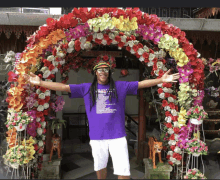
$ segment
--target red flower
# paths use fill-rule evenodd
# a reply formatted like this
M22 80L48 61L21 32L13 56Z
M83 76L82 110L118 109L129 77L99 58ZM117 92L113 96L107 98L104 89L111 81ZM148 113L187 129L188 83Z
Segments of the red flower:
M167 154L166 159L170 159L170 157L172 156L168 155Z
M55 70L55 67L52 63L49 67L49 69L51 72L54 68Z
M150 58L149 57L149 54L146 52L145 52L141 55L146 59Z
M173 116L171 117L172 121L176 122L177 120L178 122L178 116Z
M55 77L55 75L54 74L50 74L47 78L48 79L54 79Z
M43 115L43 113L38 111L36 113L36 117L42 117Z
M46 132L46 128L44 128L43 133L44 135Z
M38 78L39 76L42 80L43 75L42 77L42 74L38 74Z
M172 124L170 123L165 123L166 127L168 128L172 128Z
M162 104L163 107L168 106L168 103L165 99L164 101L163 99Z
M38 102L39 105L44 105L45 104L45 100L43 99L39 99Z
M158 88L158 92L159 94L163 93L163 89L162 88Z
M175 134L178 134L180 130L178 127L174 127L173 129Z
M43 116L42 116L40 121L43 122L45 121L45 117Z
M43 113L44 115L48 115L48 109L47 109L43 111Z
M39 150L38 149L38 144L36 144L38 143L34 144L35 151Z
M138 46L137 45L133 45L133 47L132 47L135 52L137 52L138 48Z
M169 138L170 140L174 140L175 138L174 134L172 134Z
M175 104L171 102L170 101L169 106L171 109L175 109Z
M52 52L53 56L56 56L56 53L57 51L55 47Z
M35 94L35 95L34 99L38 99L38 94Z
M173 163L174 162L169 161L168 162L172 167Z
M101 39L97 39L96 37L95 41L96 43L101 44L102 42L102 40Z
M43 151L43 148L40 148L38 152L40 155Z
M91 35L87 37L87 41L91 42L93 38L93 35Z
M37 128L41 128L41 124L38 122L36 122Z
M110 45L112 43L112 39L108 39L107 41L107 45Z
M49 102L50 98L50 96L45 96L45 100L44 98L45 102Z
M165 112L166 117L171 116L172 116L170 112L168 111Z
M8 81L11 82L16 82L18 78L18 75L14 73L11 71L9 71L8 74Z
M126 50L130 52L131 48L132 47L128 46L127 45Z
M109 59L107 55L105 55L104 57L103 55L103 60L106 61Z
M122 47L121 48L126 44L123 42L119 42L118 45L118 47Z
M41 87L39 88L41 92L42 91L44 94L47 89L47 88L44 87Z
M165 97L167 98L170 97L170 93L165 93Z
M109 35L105 34L104 33L104 38L107 42L109 39Z
M121 41L121 37L117 35L115 38L115 41L120 42Z
M173 146L170 146L170 148L173 152L176 146L175 145L171 145Z
M53 64L51 62L47 60L43 60L44 64L44 66L48 67Z

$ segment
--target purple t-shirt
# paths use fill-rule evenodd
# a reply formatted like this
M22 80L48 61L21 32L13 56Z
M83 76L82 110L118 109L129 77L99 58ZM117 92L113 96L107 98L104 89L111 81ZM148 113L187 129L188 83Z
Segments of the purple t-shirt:
M90 100L90 92L88 93L91 83L73 84L69 84L71 92L72 93L68 93L70 98L84 98L85 107L88 119L90 132L89 131L90 139L93 140L111 139L120 138L126 136L125 127L125 103L126 95L129 94L133 95L137 95L138 85L138 81L134 81L130 82L126 81L115 81L116 91L117 89L118 101L112 94L112 102L109 101L109 96L107 95L107 91L110 87L108 83L108 85L104 85L98 84L98 98L95 103L92 107L90 112L90 102L92 106L92 102Z

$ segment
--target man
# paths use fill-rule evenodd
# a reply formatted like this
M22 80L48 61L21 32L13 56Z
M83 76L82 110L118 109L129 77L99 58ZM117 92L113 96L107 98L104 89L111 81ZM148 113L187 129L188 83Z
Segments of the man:
M76 85L74 84L66 85L61 83L41 81L38 76L31 73L30 76L26 75L26 80L32 84L44 87L52 90L69 92L69 98L84 98L85 107L89 123L90 134L90 143L94 160L94 170L96 171L98 179L105 179L107 175L107 168L106 170L109 154L111 155L114 169L114 174L118 175L118 179L130 179L130 167L126 136L125 127L125 99L127 94L132 94L136 95L138 89L150 87L165 82L177 82L173 80L179 79L179 73L169 75L170 70L159 79L146 80L138 82L138 81L129 82L125 81L118 81L114 82L111 75L111 68L108 63L100 61L93 69L92 74L95 74L94 79L92 83L85 83Z

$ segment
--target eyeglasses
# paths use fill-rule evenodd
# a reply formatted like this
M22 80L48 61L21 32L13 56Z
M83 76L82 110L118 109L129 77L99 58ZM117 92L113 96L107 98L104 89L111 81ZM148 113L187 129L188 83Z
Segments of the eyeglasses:
M103 71L107 73L109 72L109 69L108 68L104 68L102 69L97 69L97 72L100 73Z

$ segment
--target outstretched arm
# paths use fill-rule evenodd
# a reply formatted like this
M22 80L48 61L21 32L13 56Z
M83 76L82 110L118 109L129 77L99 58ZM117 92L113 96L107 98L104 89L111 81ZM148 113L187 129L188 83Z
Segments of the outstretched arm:
M161 78L157 79L144 80L139 82L138 83L138 89L150 87L154 86L161 83L168 82L166 83L171 82L178 82L174 80L176 80L180 78L180 77L179 73L177 73L170 75L169 74L171 70L168 70Z
M70 90L70 89L69 85L63 84L64 83L53 82L43 81L36 75L32 73L30 73L30 75L25 74L24 76L27 81L32 84L35 85L41 86L47 88L51 90L60 91L72 92Z

